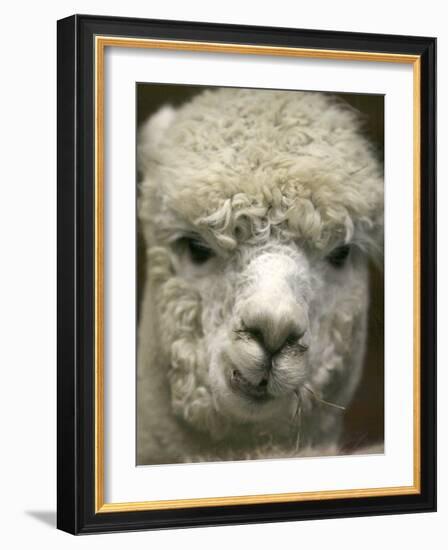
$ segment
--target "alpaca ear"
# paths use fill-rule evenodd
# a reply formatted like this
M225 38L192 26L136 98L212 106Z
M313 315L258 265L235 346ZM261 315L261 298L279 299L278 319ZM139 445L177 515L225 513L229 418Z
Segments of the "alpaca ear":
M159 145L166 131L171 125L175 119L176 113L175 109L171 106L167 105L162 107L154 114L147 119L140 128L138 133L137 148L137 156L138 168L141 173L144 173L149 164L154 152Z

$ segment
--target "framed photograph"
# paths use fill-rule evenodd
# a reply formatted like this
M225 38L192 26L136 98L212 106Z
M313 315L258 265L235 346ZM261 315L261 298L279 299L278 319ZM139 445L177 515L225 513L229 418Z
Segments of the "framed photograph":
M72 534L432 511L436 509L436 426L435 67L436 39L77 15L58 21L58 527Z

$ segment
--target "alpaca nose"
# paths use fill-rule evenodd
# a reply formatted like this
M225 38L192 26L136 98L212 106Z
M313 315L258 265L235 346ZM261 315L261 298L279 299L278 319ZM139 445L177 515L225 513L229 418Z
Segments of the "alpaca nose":
M306 313L302 307L294 300L286 301L281 299L274 304L270 304L261 298L254 297L245 303L241 313L241 320L244 332L254 339L261 345L271 354L275 354L287 345L293 345L299 342L306 332L308 322Z

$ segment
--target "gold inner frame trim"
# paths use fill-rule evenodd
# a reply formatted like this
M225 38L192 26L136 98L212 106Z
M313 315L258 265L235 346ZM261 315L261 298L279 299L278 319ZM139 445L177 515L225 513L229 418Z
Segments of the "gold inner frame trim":
M95 473L95 513L121 512L268 503L292 502L401 495L419 494L421 489L421 460L420 453L421 435L420 414L421 400L420 377L420 317L421 313L420 280L421 221L420 216L420 159L421 153L420 134L421 108L420 91L421 83L420 56L383 53L264 46L186 41L127 38L111 36L96 36L94 45L95 73L95 281L95 355L94 359L95 379L95 461L94 465ZM307 58L413 64L413 228L413 284L414 314L413 332L414 338L413 361L413 485L409 486L267 494L134 502L106 503L104 499L104 205L104 56L106 47L141 48L181 51L193 51L211 53L228 53L249 55L281 56Z

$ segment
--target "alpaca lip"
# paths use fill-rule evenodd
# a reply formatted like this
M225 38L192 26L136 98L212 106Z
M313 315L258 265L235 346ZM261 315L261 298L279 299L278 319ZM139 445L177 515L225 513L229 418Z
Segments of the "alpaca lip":
M263 380L259 385L255 385L250 382L242 375L240 371L235 368L231 370L229 379L230 381L230 386L235 390L254 401L261 402L265 402L273 398L267 391L267 381Z

